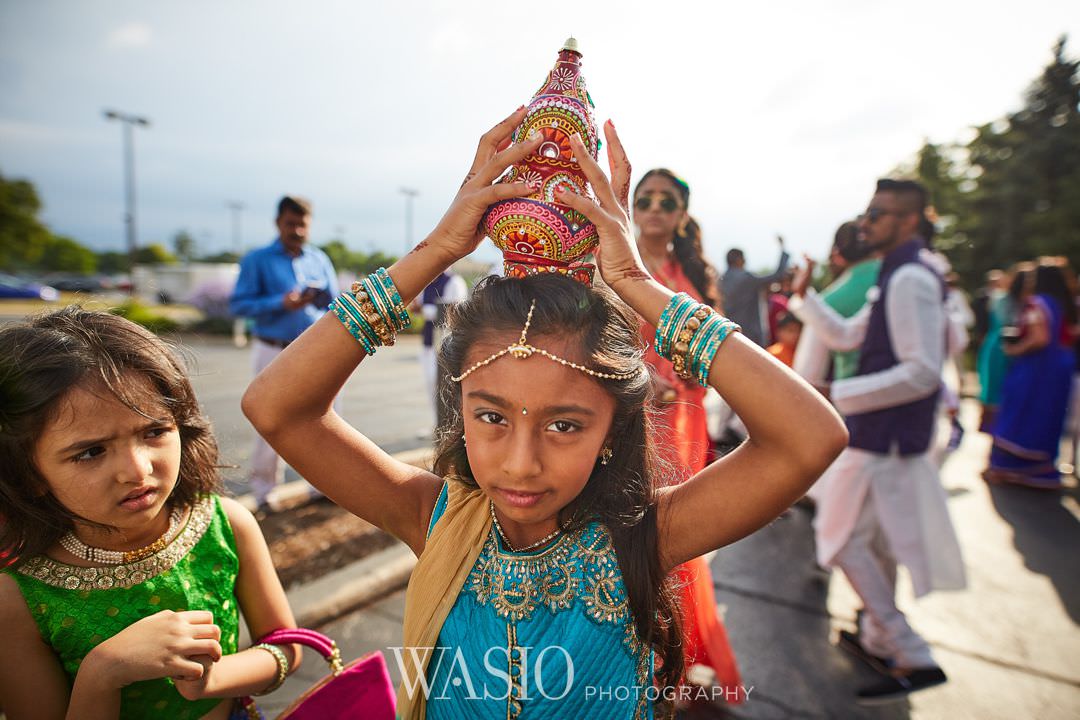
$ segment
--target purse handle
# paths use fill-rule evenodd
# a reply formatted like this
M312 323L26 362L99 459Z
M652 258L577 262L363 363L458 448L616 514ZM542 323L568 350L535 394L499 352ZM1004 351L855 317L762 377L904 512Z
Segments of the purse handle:
M304 628L281 628L273 631L259 639L256 643L264 643L276 645L283 644L300 644L311 648L320 653L329 665L332 674L336 676L342 673L344 668L341 657L340 651L333 639L316 631Z

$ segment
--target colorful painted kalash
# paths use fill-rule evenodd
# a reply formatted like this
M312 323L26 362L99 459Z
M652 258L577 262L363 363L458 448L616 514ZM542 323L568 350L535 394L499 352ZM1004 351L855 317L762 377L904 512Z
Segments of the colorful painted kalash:
M579 260L592 251L598 243L596 227L581 214L555 201L556 189L561 186L591 198L592 193L570 147L570 138L577 132L595 159L599 148L597 128L593 116L593 104L581 72L581 56L575 38L569 38L559 52L558 58L542 86L530 102L524 119L513 136L515 143L524 140L534 132L540 133L544 139L537 153L512 167L502 178L502 182L527 182L535 191L526 197L495 203L482 218L486 234L504 253L504 274L515 278L547 271L565 274L590 285L596 268Z

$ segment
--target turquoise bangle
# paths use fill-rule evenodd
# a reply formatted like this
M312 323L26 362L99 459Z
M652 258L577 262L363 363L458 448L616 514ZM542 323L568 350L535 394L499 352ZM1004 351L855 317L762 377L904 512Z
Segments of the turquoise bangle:
M692 372L695 379L698 383L704 386L707 382L708 375L712 357L710 350L714 351L716 346L716 340L722 327L722 321L718 316L716 322L710 324L708 329L695 351Z
M658 341L657 354L666 359L671 359L671 351L687 319L696 311L699 304L690 296L684 293L680 293L683 297L682 301L675 309L662 329L658 327L657 334Z
M362 309L359 299L353 293L344 293L339 300L349 314L361 328L373 346L378 347L382 345L382 339L376 331Z
M374 354L374 350L366 339L362 335L361 331L353 321L347 317L343 308L335 303L333 303L330 308L351 336L361 344L365 352L370 355Z
M687 370L690 376L694 378L699 377L699 369L702 358L702 352L711 337L714 330L721 321L718 314L711 311L708 316L703 320L690 341L687 356Z
M699 359L699 365L697 374L698 382L704 387L708 387L708 379L712 363L721 344L731 333L741 331L741 327L730 319L721 317L721 322L713 332Z
M669 350L668 337L667 331L671 324L673 315L678 313L688 302L693 302L692 298L686 293L676 293L669 301L662 312L657 324L654 340L654 348L661 357L667 358Z
M388 328L395 332L408 326L408 323L403 324L388 291L382 282L374 275L369 275L364 282L364 287L367 292L379 315Z
M663 349L664 338L663 331L670 319L671 314L680 301L680 294L674 294L666 305L659 318L655 329L654 344L654 348L659 355Z
M390 333L391 337L391 341L385 344L394 345L393 340L396 336L395 328L396 324L393 320L391 313L388 307L389 302L377 281L372 278L372 276L368 276L361 284L378 316Z
M720 343L725 335L724 330L724 326L722 323L710 336L705 343L697 360L697 365L695 375L698 383L704 387L708 385L708 378L713 360Z
M370 328L360 315L351 310L349 301L345 299L347 294L343 293L331 306L330 308L352 337L360 343L368 355L374 355L376 346L371 339L373 331L369 334Z
M385 268L380 267L375 274L379 282L381 290L385 292L390 308L396 312L397 318L400 322L395 323L399 331L408 327L411 323L411 318L392 279Z
M351 297L338 303L348 321L347 326L352 334L361 344L367 353L373 355L381 343L373 329L356 307L355 298Z

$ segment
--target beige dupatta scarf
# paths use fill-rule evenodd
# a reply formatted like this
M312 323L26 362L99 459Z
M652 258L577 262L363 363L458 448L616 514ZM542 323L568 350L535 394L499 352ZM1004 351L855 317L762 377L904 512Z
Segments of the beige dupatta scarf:
M481 491L469 489L459 481L448 480L448 500L446 509L429 537L414 569L407 587L403 639L403 682L398 691L397 714L403 720L423 720L426 714L426 702L420 680L433 653L423 650L435 647L441 629L490 532L491 522L487 497ZM416 657L422 660L422 667L412 666L410 648L416 648ZM415 694L410 698L407 690L411 686Z

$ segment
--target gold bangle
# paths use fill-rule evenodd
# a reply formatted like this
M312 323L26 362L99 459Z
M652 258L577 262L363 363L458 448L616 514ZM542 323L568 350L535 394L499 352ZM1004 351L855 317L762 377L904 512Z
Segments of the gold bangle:
M252 694L258 696L269 694L279 688L284 682L289 672L290 666L288 659L283 651L276 645L265 643L260 643L251 647L254 649L261 649L270 653L274 658L277 664L277 675L270 685L262 691Z

